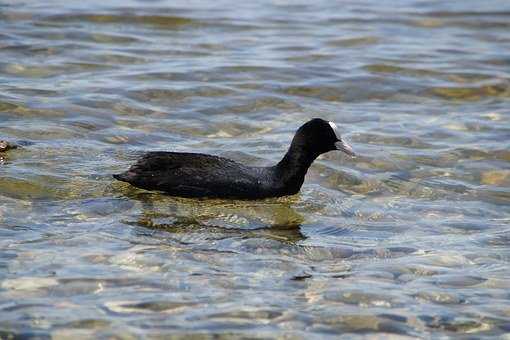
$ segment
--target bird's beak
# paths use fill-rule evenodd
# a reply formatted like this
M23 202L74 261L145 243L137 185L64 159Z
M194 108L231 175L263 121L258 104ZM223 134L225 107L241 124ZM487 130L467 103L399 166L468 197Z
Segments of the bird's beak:
M336 149L342 151L352 157L355 157L355 154L352 148L349 144L342 140L339 130L336 124L332 122L328 122L334 132L336 137L337 141L335 144Z
M348 155L352 157L354 157L356 156L352 148L349 144L342 140L338 140L340 141L335 142L335 146L337 149L338 150L342 151Z

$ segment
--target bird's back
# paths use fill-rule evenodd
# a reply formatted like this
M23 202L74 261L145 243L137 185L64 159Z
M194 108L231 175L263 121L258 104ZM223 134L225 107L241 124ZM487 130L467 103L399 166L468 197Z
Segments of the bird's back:
M260 168L248 167L234 161L221 157L195 153L161 152L149 152L142 157L127 172L113 176L119 180L124 181L143 189L163 191L171 195L187 197L267 197L268 193L264 193L264 186L262 182L266 177Z

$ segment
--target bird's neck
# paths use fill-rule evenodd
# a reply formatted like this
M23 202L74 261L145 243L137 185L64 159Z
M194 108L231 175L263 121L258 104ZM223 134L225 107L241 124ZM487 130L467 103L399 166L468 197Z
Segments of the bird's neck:
M285 186L292 187L299 190L303 182L308 169L313 162L319 155L317 152L313 152L301 146L291 145L291 146L281 161L275 166L278 177L281 179Z

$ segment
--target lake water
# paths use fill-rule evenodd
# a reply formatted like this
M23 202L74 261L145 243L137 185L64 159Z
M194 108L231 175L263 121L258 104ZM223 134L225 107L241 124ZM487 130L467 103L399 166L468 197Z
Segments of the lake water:
M53 1L0 1L0 138L21 146L0 155L0 338L163 338L195 335L199 338L324 337L350 333L349 338L408 337L510 338L510 3L506 1L427 2L423 1L256 1ZM338 152L325 154L312 165L299 196L255 201L180 199L140 190L112 179L111 174L124 170L145 150L168 150L217 154L251 165L275 164L287 149L295 129L314 116L337 122L359 156L353 159Z

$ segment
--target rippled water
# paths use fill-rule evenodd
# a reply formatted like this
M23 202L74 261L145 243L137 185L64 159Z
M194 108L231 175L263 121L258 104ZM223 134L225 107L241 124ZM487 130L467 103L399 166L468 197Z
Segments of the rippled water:
M0 154L0 337L165 337L169 335L217 335L222 337L323 336L345 333L362 337L379 332L402 336L436 337L457 335L499 337L510 332L510 6L507 1L472 2L376 1L329 2L259 1L255 3L174 1L90 1L74 2L58 1L6 1L0 3L0 138L21 146ZM232 201L179 199L140 190L113 180L109 174L126 169L143 150L174 150L219 154L251 165L275 164L287 148L297 126L315 116L338 122L360 156L356 160L331 152L314 163L299 196L259 201Z

